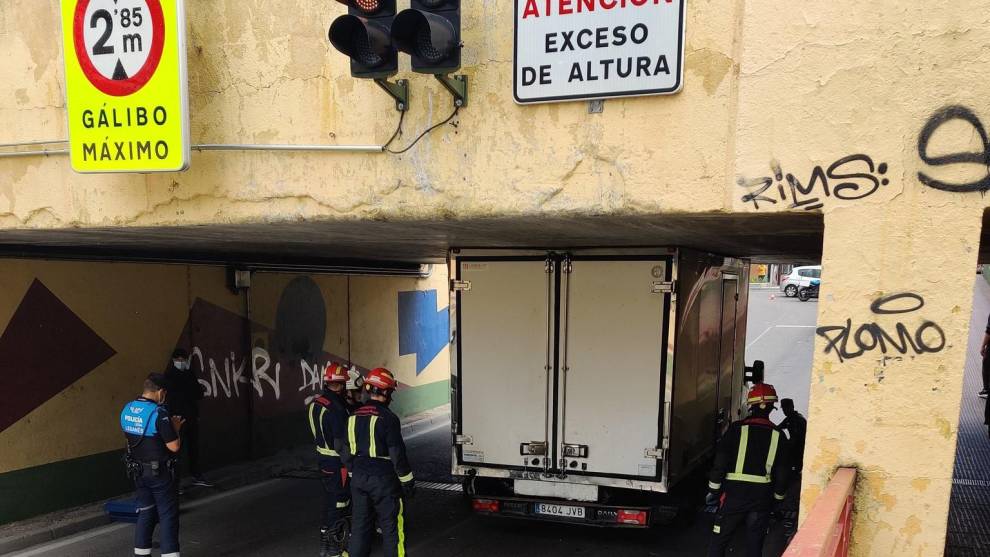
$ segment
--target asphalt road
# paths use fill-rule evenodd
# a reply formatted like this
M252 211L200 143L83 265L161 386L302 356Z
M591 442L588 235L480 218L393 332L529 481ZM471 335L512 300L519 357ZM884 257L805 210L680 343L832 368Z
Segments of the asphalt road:
M707 515L690 516L672 525L641 531L599 529L481 517L470 513L460 493L441 488L453 481L450 475L449 428L439 427L406 440L420 486L434 481L436 489L421 489L407 509L407 547L409 555L437 557L555 557L559 556L604 557L664 557L704 555L711 525ZM183 557L317 555L319 484L308 472L302 471L293 477L273 480L182 505L181 538ZM776 385L783 395L794 397L799 407L806 410L816 303L779 298L771 302L767 291L752 291L750 306L747 362L762 358L767 364L767 381ZM131 554L133 524L114 524L17 553L15 557L117 557Z
M786 298L780 290L754 289L750 291L748 311L746 361L749 366L756 360L763 360L766 366L765 381L775 386L781 398L792 398L798 411L807 416L818 304L817 298L803 303L796 298ZM783 415L778 408L771 417L776 422L783 420Z

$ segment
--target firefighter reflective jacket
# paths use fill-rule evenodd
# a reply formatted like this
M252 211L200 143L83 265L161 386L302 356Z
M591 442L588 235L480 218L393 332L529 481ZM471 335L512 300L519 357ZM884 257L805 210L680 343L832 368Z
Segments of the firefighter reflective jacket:
M733 423L718 444L716 456L709 478L709 488L712 492L723 494L721 511L726 513L756 511L770 511L775 500L780 502L785 498L790 474L790 449L785 435L767 418L753 417Z
M329 390L325 390L310 403L308 410L309 423L317 451L321 459L339 459L340 455L336 446L346 439L347 432L346 428L348 416L345 402L341 396Z
M345 464L356 474L360 473L377 476L396 476L400 482L405 483L413 480L413 474L406 453L405 445L401 435L401 425L398 416L391 411L386 404L372 400L357 409L348 421L347 438L341 452Z

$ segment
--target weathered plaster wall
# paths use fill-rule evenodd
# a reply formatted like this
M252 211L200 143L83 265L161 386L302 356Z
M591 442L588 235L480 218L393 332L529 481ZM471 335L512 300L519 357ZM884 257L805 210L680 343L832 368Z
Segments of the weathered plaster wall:
M194 153L190 172L169 175L81 176L73 174L65 157L0 161L0 226L135 225L261 221L268 219L481 216L541 211L636 212L717 210L723 207L731 122L733 10L722 2L693 2L688 16L687 95L609 101L603 114L589 115L585 102L521 108L511 98L513 3L482 1L464 3L464 71L471 79L471 104L458 118L457 127L445 126L404 156L264 153ZM187 2L191 117L193 142L282 143L377 143L389 138L399 117L390 101L372 82L351 79L345 58L329 48L326 28L346 8L335 2L300 2L296 0L223 0L215 2ZM0 74L13 77L0 84L0 142L65 137L61 50L58 38L58 0L10 0L0 6ZM401 76L412 77L413 100L399 144L405 144L429 125L447 116L453 108L448 94L429 76L413 75L406 68Z
M923 163L917 144L924 128L947 105L965 106L986 123L990 112L983 85L990 66L990 1L975 0L911 3L894 0L779 3L769 0L689 1L685 89L674 97L607 101L603 115L589 115L583 103L519 107L511 102L511 2L465 2L465 69L472 81L472 104L458 118L405 156L194 153L191 171L177 175L84 177L72 174L65 158L0 160L0 227L186 224L308 219L428 218L551 213L823 211L826 215L825 278L813 379L804 508L813 503L836 465L860 467L854 546L857 555L930 555L942 552L969 310L968 284L976 259L986 183L978 183L967 193L941 191L922 183L919 171L956 184L985 179L987 146L974 119L947 121L930 138L930 155L972 152L975 164L934 167ZM330 52L324 30L343 7L333 2L229 0L189 4L189 44L193 137L196 142L370 143L388 138L397 119L390 102L371 84L350 79L344 58ZM56 0L8 0L0 9L0 105L0 142L65 137ZM450 99L432 81L413 75L414 97L404 140L448 113ZM370 327L388 307L383 303L365 315L350 314L357 327ZM378 354L381 347L352 342L354 353ZM871 311L873 302L899 293L905 296ZM882 328L890 337L885 360L879 346Z
M123 443L117 422L121 407L140 392L141 381L151 371L164 371L176 346L191 353L192 370L207 392L201 410L203 463L208 469L309 441L304 409L329 362L354 363L361 371L385 365L397 373L401 385L394 404L402 416L448 402L449 360L446 350L446 320L438 327L437 315L446 317L446 268L439 266L429 279L253 273L251 290L234 294L227 287L226 270L220 267L115 263L62 262L6 259L0 265L0 473L0 523L121 493L128 488L118 459ZM441 303L403 304L402 299L438 296Z
M800 211L816 207L825 213L823 285L811 394L810 423L802 508L807 512L838 465L859 467L853 545L855 555L940 555L943 550L971 302L969 285L976 265L982 215L987 201L980 194L939 191L922 183L919 171L955 185L987 178L986 164L937 166L923 164L918 141L927 122L946 105L964 105L985 122L990 116L990 104L978 77L990 67L987 3L971 1L926 3L846 1L790 4L783 15L778 1L748 0L744 14L736 150L738 184L730 184L735 211ZM972 122L946 121L930 139L930 156L975 152L977 160L986 160L987 148ZM885 297L908 294L886 302Z

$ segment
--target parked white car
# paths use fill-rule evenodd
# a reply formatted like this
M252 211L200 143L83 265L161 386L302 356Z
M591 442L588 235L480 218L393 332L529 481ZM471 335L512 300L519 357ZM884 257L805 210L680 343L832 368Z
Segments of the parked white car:
M780 287L787 297L792 297L796 296L800 288L809 286L812 279L821 279L821 266L803 266L801 267L795 267L789 275L781 280Z

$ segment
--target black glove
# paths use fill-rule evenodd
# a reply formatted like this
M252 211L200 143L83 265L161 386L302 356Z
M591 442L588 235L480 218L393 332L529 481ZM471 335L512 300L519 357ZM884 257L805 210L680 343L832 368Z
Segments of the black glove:
M416 487L415 489L415 480L413 479L403 483L401 485L403 497L405 499L413 499L415 496Z

